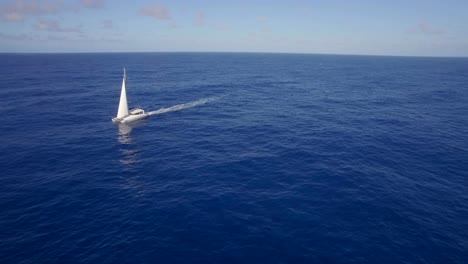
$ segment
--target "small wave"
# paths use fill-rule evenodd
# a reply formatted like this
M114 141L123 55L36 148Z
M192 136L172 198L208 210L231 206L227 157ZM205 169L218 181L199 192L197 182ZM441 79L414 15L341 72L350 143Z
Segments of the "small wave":
M160 109L148 112L148 115L152 116L153 115L157 115L170 112L178 111L202 105L213 101L218 99L218 97L211 97L209 98L205 98L195 101L187 103L175 105L170 107Z

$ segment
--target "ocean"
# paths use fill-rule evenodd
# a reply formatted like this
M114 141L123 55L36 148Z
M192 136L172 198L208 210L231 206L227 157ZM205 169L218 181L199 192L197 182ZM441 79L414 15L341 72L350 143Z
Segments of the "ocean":
M0 155L0 263L372 263L468 263L468 58L445 58L237 53L97 53L93 54L0 54L0 106L1 120ZM114 125L110 120L116 115L124 66L127 71L127 91L130 104L155 113L143 122L125 126Z

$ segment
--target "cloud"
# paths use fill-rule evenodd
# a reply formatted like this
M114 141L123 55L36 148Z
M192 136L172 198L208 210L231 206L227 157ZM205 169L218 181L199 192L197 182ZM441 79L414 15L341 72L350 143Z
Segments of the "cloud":
M21 22L25 19L24 18L21 14L14 12L7 12L0 14L0 19L4 21L15 22Z
M420 22L414 29L409 32L412 33L423 34L428 35L442 35L448 33L444 30L435 28L426 22Z
M21 41L30 41L34 40L34 37L30 35L24 34L9 34L1 33L0 31L0 39L8 40Z
M173 28L178 28L179 27L178 24L173 21L171 21L169 25L170 28L175 29Z
M94 37L83 34L70 36L71 35L48 35L26 34L6 34L0 32L0 39L6 41L13 41L22 42L26 41L43 42L64 42L62 41L71 42L104 42L123 43L124 41L123 39L119 38L103 36Z
M268 18L264 16L258 16L257 18L256 16L256 21L259 22L263 23L264 22L268 22Z
M85 8L100 8L104 7L105 4L105 0L80 0L80 5Z
M141 8L140 14L162 20L167 20L171 19L170 11L165 7L159 4L153 4L153 5L145 7L142 10Z
M0 5L0 20L10 22L23 22L27 16L37 16L55 14L65 9L64 3L60 0L16 0L9 3L5 3Z
M257 31L258 34L248 34L251 36L258 35L256 36L265 35L271 33L272 29L269 22L269 18L264 16L257 16L255 19L257 23L256 27L258 28Z
M112 29L114 28L112 20L103 20L102 23L102 27L105 29Z
M217 24L212 27L216 30L223 31L227 31L231 28L228 25L224 24Z
M105 5L105 0L76 0L76 2L68 2L61 0L14 0L7 3L0 4L0 21L13 22L22 22L30 17L37 16L42 16L55 15L62 12L69 11L77 11L86 8L101 8Z
M205 25L205 16L204 12L201 12L201 11L197 13L195 19L194 24L197 26L201 27Z
M49 36L51 35L45 36L41 36L34 34L23 34L25 33L19 34L10 34L0 33L0 39L11 41L17 41L21 42L28 41L38 41L42 42L47 41L56 41L67 40L68 38L64 36Z
M66 33L82 33L82 32L80 27L64 27L60 25L58 21L48 20L50 21L44 20L39 20L34 24L34 28L39 31L61 32Z
M270 33L271 31L271 27L269 26L262 26L260 29L261 32L266 33Z
M427 34L434 35L439 35L447 33L443 30L438 29L434 28L425 22L422 22L418 25L420 32Z

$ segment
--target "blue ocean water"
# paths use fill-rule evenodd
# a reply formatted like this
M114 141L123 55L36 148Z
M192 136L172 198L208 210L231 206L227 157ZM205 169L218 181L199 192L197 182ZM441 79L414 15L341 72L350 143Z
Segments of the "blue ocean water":
M118 53L110 54L0 54L0 111L2 115L0 145L0 263L468 263L468 59L236 53ZM139 105L148 110L160 110L157 115L131 126L116 126L110 120L116 113L124 65L128 69L127 89L131 105Z

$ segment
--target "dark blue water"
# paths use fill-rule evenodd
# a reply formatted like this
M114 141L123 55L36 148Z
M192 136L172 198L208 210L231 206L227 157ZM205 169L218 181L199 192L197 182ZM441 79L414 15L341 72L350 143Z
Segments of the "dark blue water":
M123 54L0 55L0 102L1 124L0 151L0 263L468 263L468 59L264 54L142 53ZM118 127L110 121L116 115L123 66L127 67L130 104L154 110L185 103L198 102L161 113L131 127Z

